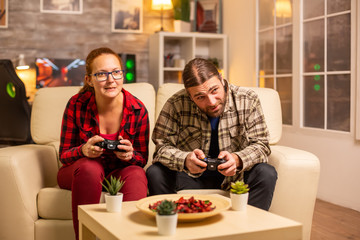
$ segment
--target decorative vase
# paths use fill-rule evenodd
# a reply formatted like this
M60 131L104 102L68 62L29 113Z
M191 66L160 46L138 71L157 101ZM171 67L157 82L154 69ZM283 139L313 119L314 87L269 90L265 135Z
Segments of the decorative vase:
M191 26L190 22L186 22L181 20L174 20L174 32L190 32L191 30Z
M123 193L120 193L120 192L116 195L111 195L108 193L105 194L105 196L106 208L108 212L121 212L123 197Z
M245 211L247 206L249 193L248 192L244 194L240 194L230 193L231 201L232 205L232 209L236 211Z
M170 215L161 215L157 214L156 217L156 221L159 235L170 236L170 235L174 235L176 231L178 216L177 212L176 214Z

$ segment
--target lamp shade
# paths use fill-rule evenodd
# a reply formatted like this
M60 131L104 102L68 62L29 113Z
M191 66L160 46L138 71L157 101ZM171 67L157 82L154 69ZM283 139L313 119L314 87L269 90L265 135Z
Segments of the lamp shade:
M24 54L20 54L19 57L18 65L17 65L16 69L20 70L24 70L29 69L29 64L28 66L25 62L25 56Z
M170 0L152 0L152 7L150 7L154 10L168 10L173 8L172 1Z
M276 15L277 17L288 18L292 17L292 9L290 0L277 0L276 3Z

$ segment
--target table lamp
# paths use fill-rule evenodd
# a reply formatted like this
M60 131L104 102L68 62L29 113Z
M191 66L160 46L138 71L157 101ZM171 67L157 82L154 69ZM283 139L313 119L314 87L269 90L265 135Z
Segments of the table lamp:
M15 71L20 79L21 79L25 86L26 94L27 97L29 102L32 102L35 94L36 92L36 70L34 67L30 67L30 65L26 63L24 54L20 54L18 60Z
M18 59L18 63L16 67L17 70L24 70L29 69L29 64L28 66L25 62L25 56L24 54L20 54Z
M163 24L163 11L165 10L169 10L173 8L171 0L152 0L152 7L150 7L154 10L160 10L161 12L161 26L160 31L164 31Z
M292 16L292 10L291 1L289 0L277 0L276 3L275 7L276 9L276 17L283 18L291 18Z

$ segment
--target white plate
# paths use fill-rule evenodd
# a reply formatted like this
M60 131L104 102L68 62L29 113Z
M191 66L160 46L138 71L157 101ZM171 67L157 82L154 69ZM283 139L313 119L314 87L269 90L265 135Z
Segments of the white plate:
M204 219L218 214L226 210L231 206L230 199L223 196L214 194L215 195L195 194L165 194L163 195L157 195L148 197L137 201L136 206L139 210L143 212L152 216L156 216L156 212L150 210L148 205L152 205L157 202L165 199L174 201L180 199L178 198L183 197L186 199L193 197L197 200L208 200L212 202L212 207L215 207L215 209L209 212L193 213L178 213L178 221L196 221Z

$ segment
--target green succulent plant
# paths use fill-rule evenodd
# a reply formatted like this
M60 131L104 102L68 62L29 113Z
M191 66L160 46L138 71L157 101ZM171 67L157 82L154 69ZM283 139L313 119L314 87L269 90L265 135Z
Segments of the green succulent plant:
M176 209L177 206L175 202L174 201L166 200L167 199L161 201L161 202L156 209L156 212L160 215L171 215L176 214L177 210Z
M230 191L233 193L238 194L242 194L247 193L250 189L248 188L248 184L245 184L244 181L236 181L235 183L231 183L231 187Z
M112 176L110 177L110 181L105 178L104 179L105 183L106 181L106 186L102 181L101 183L102 185L105 189L110 195L117 195L117 194L123 186L125 182L126 181L121 181L121 177L118 178L118 179Z
M172 0L173 7L174 11L174 19L177 20L181 20L186 22L190 22L190 0Z

